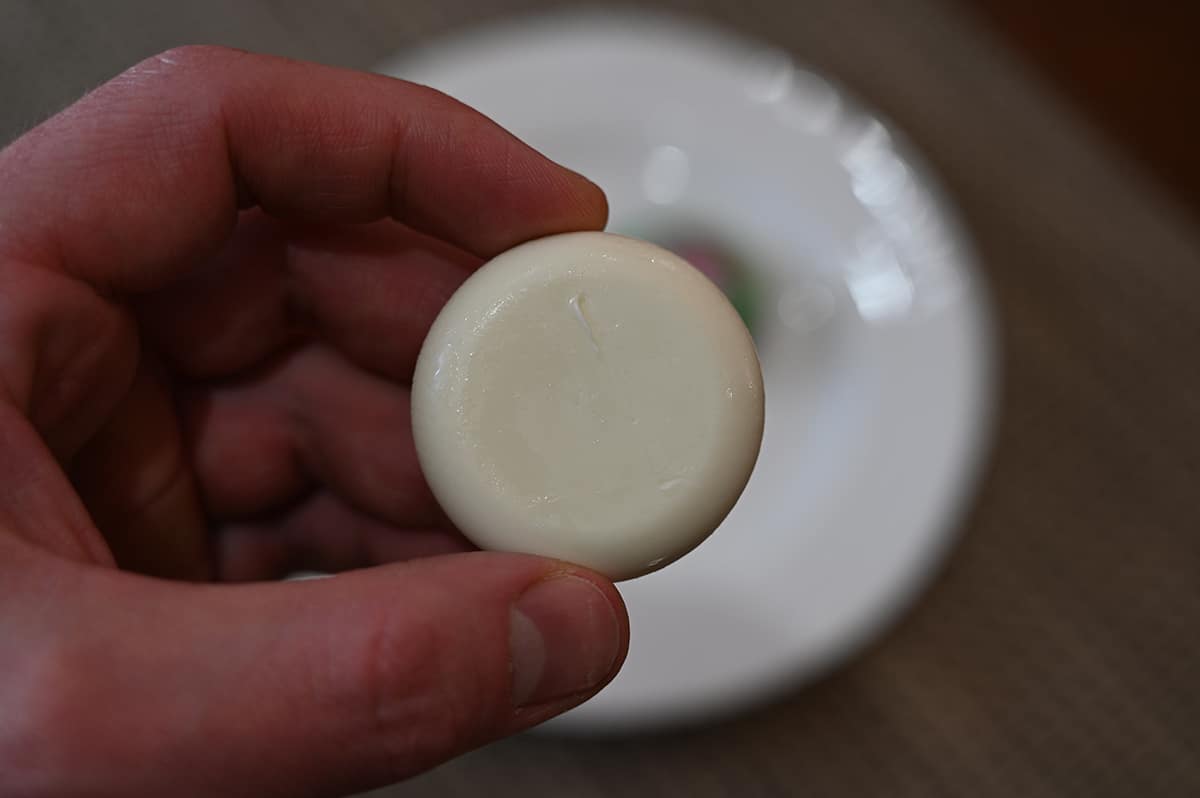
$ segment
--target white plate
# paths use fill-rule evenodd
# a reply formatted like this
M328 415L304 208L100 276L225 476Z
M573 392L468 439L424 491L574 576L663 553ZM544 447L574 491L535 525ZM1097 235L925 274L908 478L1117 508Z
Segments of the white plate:
M717 533L695 552L662 572L622 585L632 620L632 646L622 674L596 698L549 725L562 731L625 732L706 720L748 707L822 674L884 630L913 599L947 549L977 471L988 427L993 356L986 303L968 243L924 169L886 124L822 78L792 63L784 54L668 18L556 15L466 33L385 65L381 71L429 84L475 106L551 157L589 176L608 192L612 230L647 234L682 221L697 222L745 255L755 271L763 307L755 330L766 376L767 420L763 453L745 495Z

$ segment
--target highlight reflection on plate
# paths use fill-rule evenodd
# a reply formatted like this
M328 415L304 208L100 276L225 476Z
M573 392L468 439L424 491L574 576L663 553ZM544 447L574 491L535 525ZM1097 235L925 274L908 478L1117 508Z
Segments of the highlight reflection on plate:
M385 66L382 71L434 86L480 109L549 156L591 177L606 190L612 211L611 229L659 241L691 256L732 296L756 335L766 379L767 415L763 452L744 496L718 532L695 552L661 572L622 585L633 623L631 652L621 675L596 698L548 725L550 729L587 732L630 731L707 720L760 702L823 673L883 630L912 599L948 546L985 442L990 403L992 358L987 307L967 241L918 161L881 121L826 81L779 53L700 27L663 18L570 15L525 20L461 35Z

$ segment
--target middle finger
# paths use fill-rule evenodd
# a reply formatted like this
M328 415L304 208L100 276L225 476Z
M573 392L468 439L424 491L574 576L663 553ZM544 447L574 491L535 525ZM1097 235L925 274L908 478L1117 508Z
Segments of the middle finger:
M290 353L271 366L226 384L202 386L180 397L195 472L209 517L217 521L253 518L295 502L315 486L324 486L354 507L390 523L408 527L438 526L444 518L422 476L413 443L407 387L360 369L335 350L315 344Z
M237 375L301 340L319 340L336 348L360 366L396 380L409 381L423 337L445 301L480 262L478 258L394 222L320 227L298 227L281 223L257 211L245 211L231 237L217 257L183 281L139 298L136 303L142 328L176 375L192 381Z

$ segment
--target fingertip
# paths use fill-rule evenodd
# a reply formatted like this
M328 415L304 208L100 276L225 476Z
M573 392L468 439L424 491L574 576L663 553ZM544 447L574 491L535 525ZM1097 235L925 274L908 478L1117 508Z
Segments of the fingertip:
M623 604L612 599L615 592L588 575L566 572L552 575L527 588L513 604L510 620L510 646L512 662L512 701L516 709L549 704L566 704L551 707L556 713L583 700L611 680L624 656L627 636Z
M606 194L601 187L582 174L571 170L567 170L574 185L577 212L581 223L578 230L604 230L607 224L609 215L609 207Z
M512 148L502 156L507 166L491 169L509 174L504 190L484 199L476 207L468 209L467 218L474 219L469 234L454 230L463 226L462 218L456 219L453 225L423 222L418 225L448 240L466 244L473 253L486 259L530 240L561 233L604 229L608 219L608 202L603 190L585 176L553 161L527 144L513 137L510 141Z

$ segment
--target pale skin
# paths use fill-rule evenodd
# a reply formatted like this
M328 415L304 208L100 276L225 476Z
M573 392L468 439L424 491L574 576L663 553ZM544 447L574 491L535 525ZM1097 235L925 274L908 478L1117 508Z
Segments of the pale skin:
M603 194L584 178L551 163L472 110L436 92L404 82L216 48L183 48L146 60L0 151L0 792L7 796L335 796L396 781L490 740L527 728L586 700L616 674L629 641L625 610L610 581L580 568L534 557L474 552L445 522L415 464L406 388L423 335L443 301L482 260L522 241L555 232L603 228L607 211ZM342 572L330 580L277 582L294 568Z

